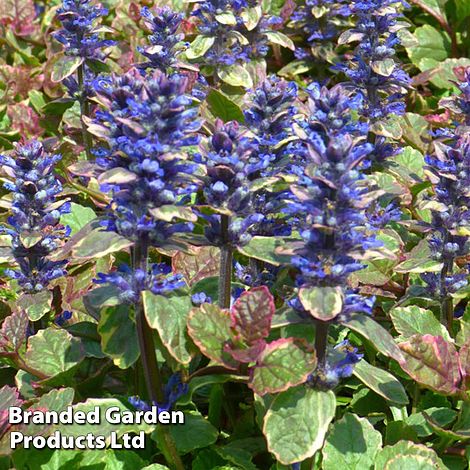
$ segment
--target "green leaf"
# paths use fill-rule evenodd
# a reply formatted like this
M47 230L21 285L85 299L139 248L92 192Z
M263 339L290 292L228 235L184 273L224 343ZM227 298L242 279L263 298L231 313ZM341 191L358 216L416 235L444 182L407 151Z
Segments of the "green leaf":
M84 60L82 57L74 56L59 55L56 60L53 66L51 77L52 81L57 83L62 81L66 78L74 73L82 64Z
M430 334L436 336L441 336L448 341L452 341L447 329L443 326L435 316L432 311L424 309L414 305L406 307L399 307L392 309L389 313L393 322L394 327L404 340L416 334Z
M42 111L43 106L45 106L46 102L43 93L37 90L29 90L28 93L29 100L31 104L36 111L36 112L41 113Z
M199 348L203 354L218 363L234 369L237 367L238 363L232 359L230 355L224 351L224 347L232 337L231 328L231 319L229 313L225 310L221 310L218 306L211 304L204 304L199 308L195 308L190 312L188 322L188 332L190 337Z
M83 352L79 341L64 330L55 328L47 328L38 332L28 340L28 346L24 360L27 365L37 371L49 377L53 377L64 372L68 371L77 365L83 358Z
M457 418L457 412L449 408L441 407L432 407L425 410L426 414L433 419L433 421L444 427L449 425ZM414 429L419 437L427 437L433 435L433 430L427 421L422 412L411 414L405 421L407 425Z
M168 425L167 428L174 440L177 449L180 454L185 454L196 449L207 447L216 442L219 433L215 427L197 411L187 411L185 414L185 421L184 425ZM157 444L162 441L161 426L158 426L156 432L152 434L152 438L156 440Z
M139 348L135 323L130 317L130 310L128 305L123 304L115 308L108 308L102 311L98 327L98 332L101 337L101 345L104 353L113 359L114 364L121 369L126 369L136 362L139 357Z
M445 7L448 1L449 0L419 0L419 2L416 2L417 5L423 7L427 7L431 10L434 15L438 15L443 18L445 19L446 17L445 11Z
M409 401L405 390L400 381L391 374L384 370L371 365L363 359L354 366L353 375L357 378L373 391L387 400L398 405L406 405Z
M403 440L392 446L385 446L378 454L375 461L375 470L428 470L444 470L445 466L434 451L424 445Z
M402 369L406 372L416 381L425 386L442 394L449 395L455 394L460 392L460 385L461 379L459 357L454 345L440 336L424 335L417 334L409 338L408 341L400 343L400 348L405 354L405 362L401 364Z
M399 154L394 156L391 160L391 164L388 170L392 173L397 174L401 179L410 184L415 184L423 179L425 175L424 172L424 167L425 163L423 154L419 151L411 147L407 146Z
M23 294L17 301L19 308L23 309L26 313L31 321L36 321L40 319L45 315L51 311L52 298L52 294L49 290L45 290L34 294Z
M248 31L252 31L258 24L262 16L262 10L260 6L256 6L251 8L247 8L242 11L240 15Z
M150 210L151 214L156 218L163 221L172 222L176 219L179 219L187 221L196 222L197 220L197 216L190 207L171 205L167 204Z
M187 58L191 60L191 59L195 59L204 56L207 51L212 47L215 41L215 37L209 37L198 35L194 40L186 51L185 53Z
M430 25L426 24L419 27L413 32L417 42L417 46L406 48L411 61L422 71L435 67L439 62L444 60L448 57L449 43L448 37L443 33Z
M316 319L323 321L327 321L331 320L341 313L343 306L343 292L341 287L314 287L310 288L301 288L299 291L299 299L302 305L309 314Z
M210 112L216 117L221 119L225 122L231 121L235 120L243 124L245 121L244 115L242 109L235 103L218 90L212 89L207 96L206 99Z
M83 411L86 413L94 410L96 406L99 410L100 420L100 425L90 423L82 424L73 424L64 426L60 424L56 426L64 436L80 436L89 433L103 435L106 439L109 444L109 439L112 432L116 432L118 436L122 436L124 433L145 431L143 432L147 433L151 432L155 426L144 422L140 424L112 424L105 419L105 414L108 409L112 407L117 407L120 413L127 412L131 414L135 417L135 411L115 398L90 398L85 401L77 404L73 406L73 411Z
M293 42L289 37L282 33L278 31L268 31L264 33L267 37L269 42L280 45L280 46L293 50L295 50L295 46Z
M220 79L226 83L232 86L241 86L245 88L250 88L254 85L251 77L247 70L243 66L239 64L234 64L229 66L224 66L217 69L217 74Z
M326 439L325 445L322 450L323 459L322 466L322 470L336 470L340 469L357 470L363 470L372 468L377 452L382 448L382 437L380 432L376 431L370 422L365 418L360 418L354 414L346 413L341 420L334 423Z
M470 58L461 58L457 59L453 58L450 58L438 63L436 67L432 72L430 79L430 82L434 85L439 88L448 89L452 90L457 91L457 85L455 84L456 78L454 72L454 67L466 67L470 66Z
M131 246L132 242L114 232L103 231L99 230L93 230L75 245L72 250L73 257L77 260L81 261L98 258L101 258L108 254L120 251Z
M282 264L286 264L290 262L291 256L276 253L277 249L285 246L285 240L278 237L266 237L256 236L251 239L247 245L239 248L240 252L248 257L260 260L278 266Z
M470 16L470 2L467 0L455 0L456 12L456 18L460 21L461 21Z
M65 410L68 406L72 404L74 397L74 393L75 393L73 388L64 388L60 389L52 390L46 394L40 397L31 407L33 409L43 409L55 411L61 411Z
M93 209L71 202L71 209L70 213L63 214L60 219L60 223L70 227L72 236L82 228L89 222L97 217Z
M258 358L255 366L252 371L249 387L256 393L261 396L267 393L277 393L304 382L313 371L316 365L316 359L313 351L307 352L303 346L296 344L295 338L286 338L272 342L266 346Z
M335 414L336 404L336 399L333 391L321 391L302 386L289 389L276 396L264 418L263 432L267 440L268 450L273 453L278 461L286 465L302 461L310 457L322 447L328 427Z
M237 23L237 19L233 13L229 11L215 15L215 17L216 21L222 24L226 25L235 26Z
M374 61L371 62L371 67L374 72L380 75L387 77L389 77L395 69L396 65L395 61L392 57L387 59Z
M386 356L396 360L400 363L404 362L404 357L402 353L390 333L371 318L369 316L360 314L352 314L348 321L341 322L347 327L363 336L370 341L378 351Z
M192 358L191 347L191 341L187 333L187 325L189 313L192 307L192 304L189 296L177 296L167 297L160 295L156 295L148 291L143 291L143 299L145 314L148 322L151 327L157 330L164 345L172 356L179 362L183 364L189 364Z
M395 267L396 272L403 273L413 273L436 272L440 271L443 264L433 259L430 247L427 240L423 239L411 250L407 256L407 259Z

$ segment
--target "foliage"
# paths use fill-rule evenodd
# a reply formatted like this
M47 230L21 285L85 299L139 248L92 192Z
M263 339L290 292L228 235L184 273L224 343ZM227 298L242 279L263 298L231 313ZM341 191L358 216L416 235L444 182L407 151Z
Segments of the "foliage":
M0 469L61 468L304 470L411 468L461 470L470 466L470 273L470 0L221 0L195 1L1 0L0 5L0 265ZM127 423L75 424L9 423L8 407L32 411L98 411L102 417L111 406L135 416L136 411L183 411L186 424ZM105 450L10 448L10 437L17 431L29 436L103 434ZM125 436L144 436L145 449L112 449L113 436L125 443Z

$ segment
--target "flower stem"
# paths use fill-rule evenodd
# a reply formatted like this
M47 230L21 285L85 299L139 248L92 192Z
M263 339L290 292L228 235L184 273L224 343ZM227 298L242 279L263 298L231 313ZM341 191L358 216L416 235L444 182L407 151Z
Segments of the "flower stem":
M88 161L92 159L91 151L92 143L91 135L87 131L86 125L83 119L83 116L89 117L90 113L89 101L84 95L84 63L77 69L77 75L80 98L79 100L80 106L81 117L82 139Z
M315 332L315 347L317 358L318 363L317 367L321 370L323 370L325 366L326 360L326 354L328 339L328 334L329 324L326 322L317 320L315 323L316 327Z
M230 308L231 298L231 281L232 265L233 251L230 243L228 230L230 222L230 217L225 215L221 215L221 232L222 242L220 260L220 266L219 287L218 291L219 295L219 306L222 308Z
M152 330L145 316L142 294L135 306L136 323L140 353L148 396L152 402L163 404L165 401L163 380L161 375L156 357ZM159 443L167 461L171 468L178 470L184 470L184 466L179 455L172 437L167 427L161 425L161 439ZM148 266L148 240L143 238L134 245L132 256L134 272L138 268L147 274Z

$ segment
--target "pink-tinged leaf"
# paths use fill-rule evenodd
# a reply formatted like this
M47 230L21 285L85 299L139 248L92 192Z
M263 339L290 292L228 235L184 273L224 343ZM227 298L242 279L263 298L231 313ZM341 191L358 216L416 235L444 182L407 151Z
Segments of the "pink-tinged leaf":
M263 286L254 288L249 291L242 294L234 304L231 310L232 328L249 344L257 340L265 338L269 335L272 318L275 312L274 299L267 287Z
M6 84L5 97L10 101L14 101L14 99L18 94L23 99L28 98L29 91L33 90L37 90L41 88L44 78L44 74L36 74L33 68L25 65L13 66L4 64L0 66L0 80Z
M23 103L16 103L8 106L7 110L7 114L11 122L12 129L16 130L23 136L36 137L42 134L43 130L39 124L39 118L32 108Z
M463 376L463 386L462 388L466 389L470 389L470 342L466 342L462 347L459 352L459 356L462 378Z
M227 352L238 362L246 363L255 362L259 356L265 348L267 343L262 338L250 344L250 346L243 348L236 345L231 344L227 344L224 349Z
M258 358L256 366L251 369L249 387L253 389L257 394L262 395L269 393L277 393L288 389L294 386L304 382L316 367L316 358L313 351L308 351L306 347L296 341L295 338L287 338L278 340L270 343L265 347L263 352Z
M193 285L205 278L217 276L219 272L220 262L220 252L219 248L210 246L194 247L196 255L192 255L179 251L172 259L172 267L174 272L181 273L189 286Z
M10 426L8 421L9 407L14 406L21 406L23 402L20 398L18 390L7 385L6 385L0 389L0 437L3 436L9 427Z
M0 355L4 352L15 352L26 342L27 332L29 321L28 317L24 310L17 310L4 320L0 332Z
M11 28L14 34L18 36L27 36L32 34L39 30L39 26L34 24L33 22L36 16L36 13L33 0L1 0L0 5L0 24Z
M204 304L199 308L195 308L190 312L188 320L188 333L194 343L198 346L202 353L214 361L227 367L233 369L237 369L238 364L225 349L225 345L231 340L230 316L227 310L221 310L218 306L211 304Z
M459 356L453 344L444 340L441 336L423 335L414 335L407 341L399 344L400 349L405 353L405 362L400 365L412 378L424 386L441 394L452 395L460 392L461 375L460 371Z

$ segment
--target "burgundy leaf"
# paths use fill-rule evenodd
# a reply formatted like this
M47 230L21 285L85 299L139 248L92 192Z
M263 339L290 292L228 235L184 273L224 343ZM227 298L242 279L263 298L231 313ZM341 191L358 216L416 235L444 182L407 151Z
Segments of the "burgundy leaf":
M459 356L461 369L461 373L463 378L462 388L466 389L470 388L470 343L467 341L462 347L459 352Z
M275 312L274 299L267 287L261 286L244 293L237 299L231 310L232 328L243 337L248 344L267 337L270 330L272 318Z
M248 363L256 361L257 359L264 350L266 346L266 341L263 339L259 339L252 343L249 347L245 348L238 347L231 344L227 344L223 349L230 354L236 361L244 363Z

